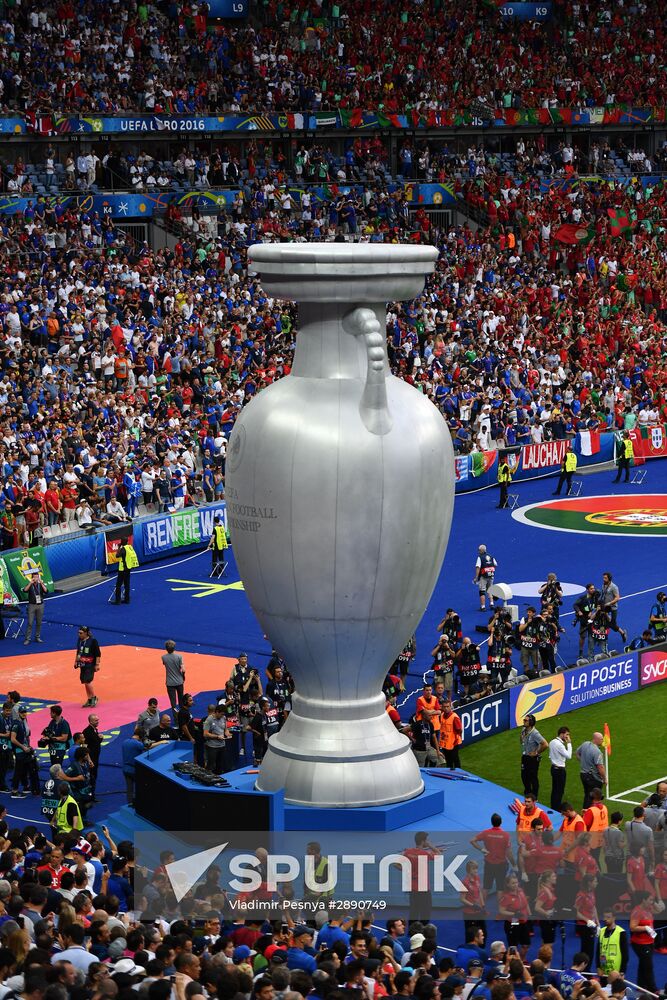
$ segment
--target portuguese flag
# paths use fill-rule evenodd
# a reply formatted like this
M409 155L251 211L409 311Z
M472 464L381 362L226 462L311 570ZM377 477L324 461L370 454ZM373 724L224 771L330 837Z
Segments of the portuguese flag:
M595 227L583 224L562 224L554 233L554 239L569 245L584 245L589 243L595 238Z
M361 109L355 109L351 110L347 109L338 109L342 127L357 128L363 124L363 113Z
M399 129L402 128L402 124L398 114L393 113L387 114L378 111L376 115L378 125L382 128L387 128L391 126Z
M610 220L611 234L614 236L629 235L634 227L636 226L636 222L631 220L628 212L624 209L607 209Z
M471 469L473 477L479 477L489 470L493 465L497 457L497 451L484 451L482 452L474 452L470 454L471 462Z

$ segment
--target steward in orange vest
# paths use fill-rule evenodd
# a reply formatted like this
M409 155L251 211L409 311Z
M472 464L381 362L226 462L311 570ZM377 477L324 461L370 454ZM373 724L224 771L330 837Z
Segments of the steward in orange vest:
M548 816L542 809L537 806L534 796L529 794L524 797L524 803L518 807L517 816L517 833L529 832L535 819L541 820L545 829L550 829L552 825Z
M603 802L603 795L601 789L593 788L590 793L591 803L590 807L584 811L583 818L587 830L591 835L590 847L592 851L599 851L602 845L604 830L608 828L609 824L609 816L607 808Z
M573 862L577 846L577 836L581 833L586 832L585 824L583 819L569 803L563 802L561 808L561 812L563 816L563 820L560 829L562 837L561 846L564 852L564 860L571 863Z
M440 746L444 754L447 766L451 769L461 768L458 748L462 742L462 725L460 717L453 711L451 702L447 701L443 705L440 720Z

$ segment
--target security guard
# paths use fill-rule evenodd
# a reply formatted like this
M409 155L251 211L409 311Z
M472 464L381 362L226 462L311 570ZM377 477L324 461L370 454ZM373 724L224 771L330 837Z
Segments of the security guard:
M305 885L304 890L304 900L316 901L330 899L333 895L333 887L329 888L326 885L329 879L329 864L328 857L322 855L321 850L321 845L317 842L310 842L306 848L306 855L313 860L308 864L313 866L312 881L313 885ZM321 885L325 887L319 892L316 887Z
M512 479L512 475L510 467L505 456L500 461L498 468L498 481L500 488L500 500L497 509L507 508L508 504L508 489Z
M612 972L624 974L627 968L629 955L626 930L616 924L614 913L612 909L605 909L602 915L604 924L598 931L596 954L596 962L598 974L602 976L608 976Z
M208 548L212 553L212 565L211 576L217 576L224 575L225 561L225 551L228 547L228 542L222 514L218 512L215 516L215 522L209 543Z
M70 793L68 784L63 782L58 786L59 802L55 812L53 825L58 832L70 833L73 829L79 831L83 829L83 822L78 804Z
M656 594L656 603L652 606L650 616L649 627L656 642L662 641L667 635L667 594L661 591Z
M617 474L613 482L616 483L620 482L622 470L625 470L625 483L629 482L630 467L634 457L634 453L633 444L630 436L630 432L626 429L623 433L619 448L618 457Z
M572 484L572 477L577 468L577 458L570 445L568 445L562 461L560 473L557 488L552 495L556 496L561 494L561 490L564 482L567 481L567 495L570 495Z
M115 591L115 599L110 603L117 604L121 603L120 595L122 586L124 593L123 603L130 603L130 571L140 565L135 551L128 538L123 538L117 552L118 570Z

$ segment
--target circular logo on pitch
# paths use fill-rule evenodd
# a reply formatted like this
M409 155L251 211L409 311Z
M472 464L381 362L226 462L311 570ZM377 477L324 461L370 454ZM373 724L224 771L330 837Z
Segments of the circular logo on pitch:
M520 727L526 715L533 715L538 719L550 718L557 715L563 702L565 691L565 676L561 674L556 674L551 677L528 682L521 687L515 706L515 724Z
M513 518L527 525L552 530L569 531L579 533L596 533L646 537L667 536L667 494L642 494L618 496L570 497L526 506L512 512Z

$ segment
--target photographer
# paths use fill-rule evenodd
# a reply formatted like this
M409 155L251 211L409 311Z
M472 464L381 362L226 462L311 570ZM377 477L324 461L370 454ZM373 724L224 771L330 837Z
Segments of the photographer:
M433 658L432 668L434 672L434 677L436 682L442 682L446 691L451 695L454 685L454 668L456 655L456 651L452 646L449 637L445 634L440 636L436 646L432 649L431 654Z
M30 730L27 720L27 708L23 705L18 705L18 720L13 723L11 734L11 741L15 754L15 766L11 794L11 798L25 798L28 794L28 785L33 795L40 795L39 776L35 758L35 752L30 743ZM23 790L19 792L19 785L23 785Z
M600 594L593 583L588 583L584 593L577 598L573 605L575 619L574 626L579 625L579 640L578 659L584 655L584 646L586 646L586 656L590 657L590 622L599 604Z
M84 814L91 804L93 800L91 770L92 765L87 748L82 746L75 751L73 764L67 769L66 774L69 787L69 792L77 804L81 813Z
M512 665L511 660L511 652L513 644L513 630L510 612L498 607L489 623L488 659L487 663L491 676L491 680L494 687L504 684L509 677Z
M555 654L559 638L559 627L553 615L552 605L546 604L543 609L539 631L539 653L543 669L555 674L556 666Z
M470 687L476 679L481 668L479 652L477 645L473 643L469 637L465 637L461 648L456 654L455 659L458 669L458 674L457 679L459 687L459 694L466 698L468 697Z
M609 617L607 611L600 603L589 620L589 630L590 638L589 645L590 655L595 656L599 654L603 656L608 656L608 648L607 641L609 625Z
M540 668L539 647L539 642L543 624L542 618L536 614L536 609L530 606L519 624L520 656L523 672L531 679L537 676Z
M232 669L231 678L239 700L239 712L241 724L245 728L249 722L251 714L251 702L256 704L262 693L262 686L258 671L254 668L250 667L248 663L248 657L246 653L239 653L237 662Z
M563 602L563 591L555 573L550 572L547 577L547 581L539 587L539 594L543 613L546 606L550 605L552 609L552 614L557 625L559 625L559 609Z
M41 748L48 748L51 764L61 764L72 741L72 735L70 725L62 716L62 706L56 705L50 708L51 720L42 732L38 745Z

